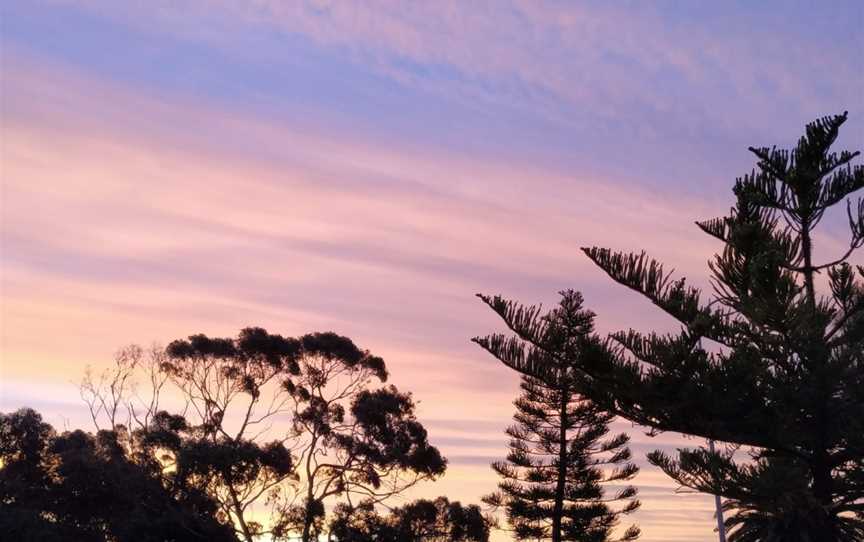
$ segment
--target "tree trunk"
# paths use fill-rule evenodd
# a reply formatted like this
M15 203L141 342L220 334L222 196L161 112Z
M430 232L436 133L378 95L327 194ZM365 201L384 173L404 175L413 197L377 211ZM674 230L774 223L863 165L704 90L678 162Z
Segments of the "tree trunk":
M311 512L307 505L307 508L304 520L304 529L302 535L302 542L310 542L311 520Z
M811 468L813 475L813 494L820 505L819 516L812 539L816 542L840 542L836 518L830 511L833 501L833 482L831 470L828 460L827 454L820 454L821 457L816 459Z
M803 218L801 222L801 246L804 262L804 266L803 271L804 275L806 296L812 310L815 310L816 305L815 296L815 292L814 271L812 263L812 242L810 234L811 224L809 218Z
M310 486L309 495L305 506L304 521L302 536L302 542L313 542L311 529L314 521L315 511L313 504L314 501L312 496L311 485Z
M304 525L302 535L302 542L311 542L310 537L313 518L313 512L312 505L314 496L313 489L314 489L312 469L311 464L312 458L315 452L318 438L317 432L313 432L312 438L306 459L306 463L305 467L308 487L305 506L304 521Z
M818 519L814 528L816 532L810 533L814 542L839 542L839 535L835 517L830 511L833 504L833 480L825 433L828 421L827 404L830 400L830 393L827 389L824 370L820 370L816 373L818 390L815 416L816 424L815 429L819 436L811 467L813 478L812 492L820 506L818 513ZM814 271L812 260L812 240L810 234L811 221L805 217L801 223L802 252L804 264L805 293L815 320L816 302ZM823 364L827 362L828 355L826 351L824 356L820 356Z
M561 542L562 521L564 496L566 481L567 459L567 409L569 392L562 391L559 416L559 451L557 481L554 505L554 509L552 531L552 542Z
M234 510L244 538L246 542L254 542L252 535L247 525L243 516L243 509L235 491L233 487L229 483L228 487Z

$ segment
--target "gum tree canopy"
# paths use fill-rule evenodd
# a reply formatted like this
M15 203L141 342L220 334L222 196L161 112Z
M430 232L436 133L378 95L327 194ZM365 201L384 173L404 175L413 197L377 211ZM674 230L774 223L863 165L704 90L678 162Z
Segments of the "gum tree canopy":
M205 493L218 505L219 516L234 527L236 537L248 542L266 537L275 540L318 540L326 528L325 502L342 499L380 504L420 481L437 478L446 470L446 460L429 442L426 429L416 417L413 395L384 384L389 376L383 359L359 348L351 339L331 332L312 333L290 338L258 328L245 328L234 338L210 337L200 334L171 342L166 349L127 347L118 353L114 366L100 375L86 374L81 390L95 424L126 432L123 422L136 429L130 433L129 448L144 450L135 457L149 461L157 450L167 478ZM161 411L160 400L171 389L184 405L181 415ZM143 370L149 385L139 388L134 375Z
M245 517L249 501L267 493L272 507L270 534L277 540L299 532L304 542L318 539L324 526L325 499L354 496L380 503L422 480L433 479L445 472L446 462L437 449L428 442L427 431L414 415L415 405L410 394L401 392L393 386L375 387L389 376L383 359L357 347L349 338L330 332L308 334L297 338L285 337L257 328L247 328L235 339L208 338L202 334L170 343L166 350L169 361L161 365L201 417L206 437L216 444L254 442L261 433L279 434L275 423L280 416L290 423L274 445L289 447L294 457L300 487L282 483L286 479L272 478L239 488L228 482L220 493L227 510L240 524L243 538L251 542L262 529L250 529ZM231 420L227 413L232 409L240 415Z
M696 223L725 246L709 263L714 295L706 304L700 290L670 276L659 263L642 254L619 253L595 247L582 250L615 281L640 293L682 324L680 332L665 335L624 330L595 345L593 354L580 357L576 369L586 376L580 392L610 412L659 431L673 431L729 443L715 454L703 448L682 450L674 457L655 451L648 458L682 486L725 497L737 513L728 522L738 540L798 540L821 541L861 540L864 535L864 268L852 259L864 242L864 201L848 198L864 186L864 167L850 164L859 153L830 151L847 113L814 121L792 151L751 147L758 167L734 183L736 202L729 216ZM850 240L848 246L825 262L815 261L814 234L827 210L845 202ZM514 351L507 363L526 374L543 376L544 366ZM733 455L735 449L749 452L750 458Z

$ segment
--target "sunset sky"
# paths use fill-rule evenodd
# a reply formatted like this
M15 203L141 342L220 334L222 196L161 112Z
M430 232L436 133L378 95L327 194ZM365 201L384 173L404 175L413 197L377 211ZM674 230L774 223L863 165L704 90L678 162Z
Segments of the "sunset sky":
M850 110L838 148L864 149L864 2L329 2L187 0L2 2L2 162L0 411L34 406L56 427L89 427L76 385L87 365L105 366L119 346L168 342L197 332L227 337L252 324L287 336L333 329L386 359L395 385L413 392L432 440L451 461L448 475L416 492L476 502L498 482L488 463L503 456L519 378L468 340L503 328L473 294L500 293L524 302L552 304L562 288L579 288L598 317L599 331L673 329L673 323L638 296L614 284L577 249L586 245L647 251L698 284L707 285L706 261L719 247L692 224L728 211L733 180L755 166L747 145L791 146L811 119ZM673 434L649 439L643 429L617 423L632 434L643 508L636 516L645 542L714 541L711 498L681 493L643 458L650 449L702 444ZM818 248L832 254L847 242L843 229L828 228Z

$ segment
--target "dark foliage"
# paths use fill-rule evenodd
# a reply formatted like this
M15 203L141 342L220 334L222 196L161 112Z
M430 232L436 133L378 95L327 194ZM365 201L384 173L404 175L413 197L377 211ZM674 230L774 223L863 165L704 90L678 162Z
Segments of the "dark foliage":
M341 542L488 542L491 525L476 505L463 506L458 502L451 502L445 497L440 497L434 500L418 500L401 507L395 508L386 516L380 516L370 501L365 501L356 506L341 504L337 506L330 524L330 540Z
M350 339L331 332L308 334L298 338L286 338L258 328L244 329L236 339L223 339L197 335L171 343L167 348L168 360L162 366L200 414L200 425L194 427L200 437L181 451L186 456L207 458L190 463L208 471L194 472L195 479L218 480L220 485L208 489L222 501L224 512L240 525L239 534L247 540L266 532L279 539L300 532L304 541L315 540L325 526L325 500L354 493L379 503L421 480L433 478L445 472L446 462L437 449L429 444L425 428L414 417L415 406L410 394L399 392L394 386L373 388L375 382L384 383L388 376L384 360L357 347ZM279 415L291 421L291 430L275 443L260 444L250 428ZM245 520L249 505L264 495L273 508L269 530ZM240 413L239 430L229 431L225 417L231 408ZM286 483L296 479L299 467L300 504L294 504L296 492L287 490ZM296 459L281 445L284 441L296 454Z
M219 520L217 503L197 488L165 482L162 466L154 462L137 463L127 452L122 431L101 431L95 435L77 431L59 435L32 410L24 409L10 414L0 414L0 531L8 540L36 541L69 540L92 541L236 541L233 529Z
M396 530L389 520L377 512L373 503L366 500L355 506L345 503L341 503L335 507L329 526L329 540L339 542L392 542L396 540Z
M290 492L297 479L295 459L282 438L268 441L262 428L272 424L276 416L289 415L290 395L285 387L300 373L301 362L306 354L302 340L269 333L261 328L246 328L235 338L211 338L201 334L169 343L158 369L179 388L190 407L186 410L195 421L190 422L162 413L152 416L153 422L139 430L142 443L162 446L176 469L175 478L212 495L220 505L220 513L235 525L237 535L248 542L267 534L280 534L248 518L254 509Z
M517 359L543 369L543 377L523 376L521 386L522 394L516 401L515 424L506 430L510 438L509 453L505 461L494 463L493 468L503 480L499 485L499 491L485 498L486 503L503 510L517 540L535 540L604 542L611 539L613 530L622 515L635 511L639 507L634 486L624 486L610 496L605 495L603 484L621 484L633 478L639 469L630 460L627 434L609 435L609 425L614 417L577 393L582 377L577 369L583 356L593 351L598 340L593 333L594 314L582 308L583 299L576 291L565 291L557 308L542 316L539 307L524 307L497 297L480 296L517 334L511 337L497 334L473 340L508 365ZM621 540L636 540L640 530L633 525L623 533ZM622 501L625 506L616 510L609 505L615 501Z

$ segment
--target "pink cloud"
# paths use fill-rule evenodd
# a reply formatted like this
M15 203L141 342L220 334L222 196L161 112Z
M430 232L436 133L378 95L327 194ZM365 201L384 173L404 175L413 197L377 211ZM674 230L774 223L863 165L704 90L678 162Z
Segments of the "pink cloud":
M288 51L237 50L235 40L242 32L266 29L303 36L399 83L445 95L450 99L522 108L564 124L579 123L580 115L562 114L562 104L583 113L633 124L635 112L674 124L690 136L702 134L706 123L731 133L742 128L765 130L754 122L760 112L787 113L790 107L819 116L836 107L859 103L860 69L839 51L825 52L832 42L820 42L820 49L801 39L791 39L787 29L776 21L765 21L750 13L731 14L696 26L675 18L658 6L636 5L624 6L512 1L408 3L395 1L341 2L322 1L286 2L264 0L248 4L227 1L151 2L134 5L100 1L58 0L114 19L128 26L152 29L225 50L230 55L253 55L257 59L287 55ZM633 125L648 140L662 139L661 131L646 123ZM830 74L830 86L819 89L810 83L813 74ZM703 96L701 100L681 100L675 87ZM416 66L447 68L442 76L432 70L415 71ZM718 85L729 89L729 93L717 92ZM592 127L603 131L601 122ZM759 23L761 32L751 31Z

